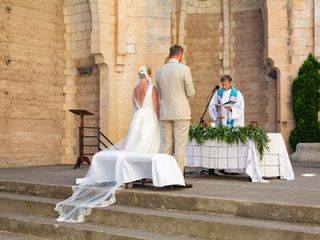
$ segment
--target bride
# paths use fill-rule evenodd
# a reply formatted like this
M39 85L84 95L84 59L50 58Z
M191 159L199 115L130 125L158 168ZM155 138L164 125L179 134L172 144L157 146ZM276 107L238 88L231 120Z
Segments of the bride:
M137 156L140 153L158 153L160 148L160 133L158 117L159 117L159 104L157 88L152 84L150 76L151 72L146 66L142 66L138 72L138 84L134 89L132 98L133 104L133 115L129 130L126 138L114 146L105 150L109 155L120 156L120 152L136 153ZM106 169L113 169L109 167L102 168L99 164L104 163L98 158L100 152L94 155L92 163L85 177L77 180L78 185L73 186L73 195L69 198L57 204L55 210L59 212L59 216L57 221L78 222L84 222L84 217L90 214L92 207L99 207L111 205L116 202L115 195L115 191L122 186L124 182L114 177L117 170L110 170L107 174ZM179 174L178 178L181 179L179 184L184 185L183 177L179 170L178 165L173 161L177 165L172 167L174 172L175 168ZM97 175L103 176L104 181L97 181ZM167 159L172 156L161 156ZM117 151L111 151L115 149Z
M142 66L138 72L138 77L140 81L138 85L134 88L133 95L134 114L127 137L125 141L124 150L128 151L146 153L158 153L160 148L160 131L158 117L159 119L159 107L158 92L156 87L152 84L150 76L151 72L152 71L145 66Z

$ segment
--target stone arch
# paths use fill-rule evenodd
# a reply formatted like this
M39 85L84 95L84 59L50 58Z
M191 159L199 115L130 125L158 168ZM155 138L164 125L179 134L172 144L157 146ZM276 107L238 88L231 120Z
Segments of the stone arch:
M253 1L234 1L230 0L212 1L191 1L173 0L172 26L173 40L186 48L186 62L191 68L193 72L194 82L196 89L196 94L195 99L192 104L193 118L193 122L197 122L198 119L206 100L206 91L219 82L220 74L230 74L234 77L236 86L242 91L243 90L249 106L254 105L259 102L258 106L247 108L246 112L247 122L258 121L261 126L276 132L275 127L271 129L268 123L267 116L267 112L269 84L265 79L264 75L266 74L265 63L269 53L268 48L268 27L267 0ZM257 89L263 93L259 97ZM275 125L276 120L273 120L273 125ZM206 59L203 63L200 59ZM205 46L210 46L206 50Z
M191 67L194 83L196 90L196 95L192 103L192 107L193 117L192 122L194 123L198 122L206 102L206 98L211 88L217 84L219 80L219 73L221 65L220 54L221 49L220 44L220 35L221 31L220 24L222 14L220 1L214 1L172 0L172 27L171 31L172 35L171 43L177 43L183 46L185 50L184 62ZM206 60L202 62L198 60L202 56ZM208 123L209 117L207 114L206 120Z
M97 0L89 0L92 18L91 47L91 53L94 57L95 61L99 68L99 78L100 82L99 99L99 124L102 132L109 135L113 136L114 140L118 138L118 127L117 129L118 112L116 111L118 102L117 99L118 95L117 87L117 83L114 79L114 48L115 42L113 32L115 25L111 22L107 16L111 15L114 6L110 5L107 1Z
M279 132L280 130L280 96L280 91L279 93L280 85L280 69L274 66L274 62L271 58L267 58L265 62L265 81L267 82L268 86L267 94L268 102L267 111L268 117L268 121L267 130L270 132Z

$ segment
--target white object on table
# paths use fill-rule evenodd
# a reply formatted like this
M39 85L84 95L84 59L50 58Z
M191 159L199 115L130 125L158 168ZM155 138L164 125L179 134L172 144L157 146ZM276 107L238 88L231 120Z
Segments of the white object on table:
M170 185L180 185L184 186L185 184L184 178L178 165L174 157L166 154L156 154L138 153L123 151L111 151L107 150L105 151L101 151L95 154L90 167L85 177L83 178L77 179L77 184L84 183L89 184L116 181L118 185L120 185L143 179L152 179L154 186L159 187Z

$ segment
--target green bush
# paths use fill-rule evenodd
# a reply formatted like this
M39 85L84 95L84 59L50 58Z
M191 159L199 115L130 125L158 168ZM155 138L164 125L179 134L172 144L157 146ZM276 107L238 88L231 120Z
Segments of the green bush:
M320 63L311 53L299 69L298 77L293 81L292 88L292 93L293 113L296 124L296 127L292 131L290 135L289 141L291 146L294 151L296 150L296 144L303 142L320 142L320 124L318 120L318 113L320 110Z

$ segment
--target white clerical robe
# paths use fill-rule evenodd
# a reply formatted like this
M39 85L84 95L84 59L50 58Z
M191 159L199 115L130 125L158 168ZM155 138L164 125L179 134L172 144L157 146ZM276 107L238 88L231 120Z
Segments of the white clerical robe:
M233 127L240 126L244 126L244 100L243 96L239 90L237 90L236 102L232 104L231 105L232 111L227 110L227 109L222 106L221 109L221 116L223 117L220 122L224 125L227 125L227 119L232 120L233 120ZM209 113L213 121L216 125L220 125L219 113L216 108L215 104L219 104L218 99L218 92L217 90L211 101L209 107ZM230 100L231 89L224 91L223 94L220 105L229 102Z

